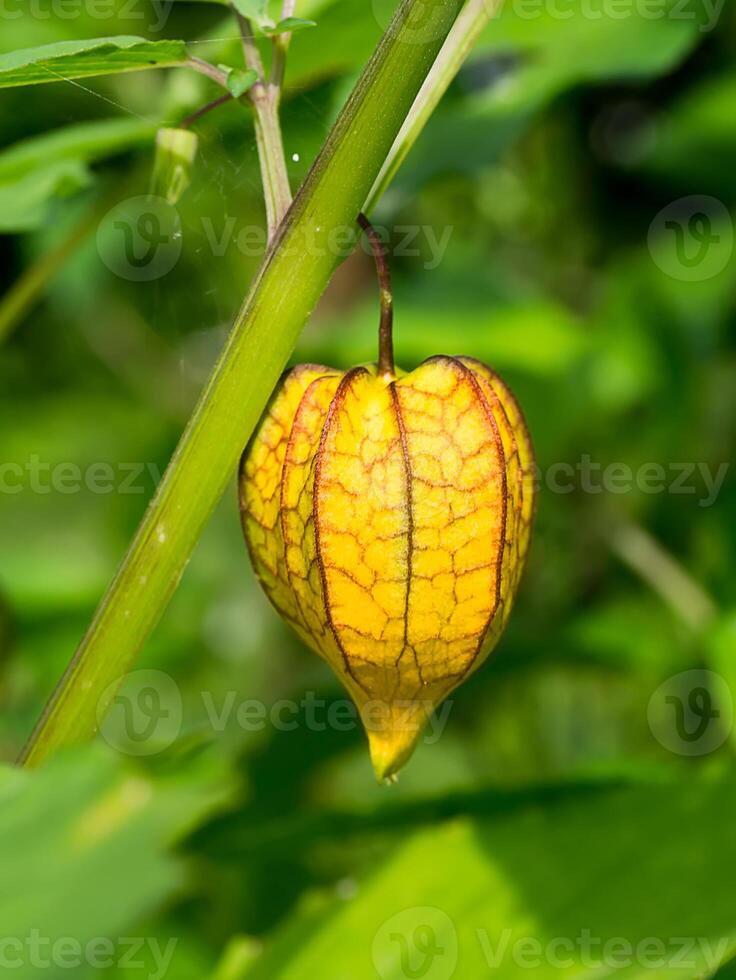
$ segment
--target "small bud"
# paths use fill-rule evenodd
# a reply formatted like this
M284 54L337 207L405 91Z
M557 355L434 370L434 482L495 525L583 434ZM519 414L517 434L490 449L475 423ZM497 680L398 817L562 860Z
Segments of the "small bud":
M191 174L198 147L198 138L195 133L187 129L163 128L158 131L156 138L156 151L151 182L151 194L163 198L170 204L176 205L191 182Z

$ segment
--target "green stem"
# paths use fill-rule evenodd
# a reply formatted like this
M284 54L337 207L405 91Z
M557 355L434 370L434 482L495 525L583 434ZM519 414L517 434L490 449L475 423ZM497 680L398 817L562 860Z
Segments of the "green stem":
M272 41L272 56L271 73L269 81L269 88L275 89L277 101L280 100L280 94L283 83L285 72L286 57L292 36L290 32L277 34ZM295 0L284 0L281 13L281 21L293 16L295 11Z
M365 204L364 212L370 214L406 158L450 84L480 36L500 7L503 0L468 0L459 15L420 91L410 112L402 127Z
M608 540L612 551L653 588L683 622L698 634L713 622L717 614L717 606L711 597L702 587L662 546L653 536L637 524L624 522L613 522Z
M209 78L217 84L224 88L227 88L227 76L226 72L195 56L190 56L184 64L201 74Z
M175 589L208 518L230 480L239 457L296 342L303 325L319 299L338 261L333 236L354 222L458 12L458 0L403 0L280 228L163 479L82 642L46 708L21 758L28 765L37 765L58 748L90 738L110 700L114 686L130 670ZM434 26L432 32L418 32L415 24L426 19Z
M185 129L190 127L203 116L233 100L233 96L229 93L227 93L201 107L184 117L179 124L179 128Z
M254 108L255 115L254 124L265 202L269 239L272 240L280 223L292 202L292 197L286 164L279 115L280 83L266 82L263 64L253 34L249 20L236 12L236 16L240 27L246 65L258 73L259 79L247 93ZM283 74L284 49L280 63L280 73Z
M272 98L267 88L260 86L260 92L253 92L251 96L255 110L254 124L265 200L269 240L272 240L281 221L291 205L292 197L286 164L277 104Z

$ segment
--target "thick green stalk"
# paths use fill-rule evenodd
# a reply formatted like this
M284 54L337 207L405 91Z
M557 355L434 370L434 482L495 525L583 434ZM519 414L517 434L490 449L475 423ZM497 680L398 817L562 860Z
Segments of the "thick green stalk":
M339 260L334 236L347 226L353 226L396 136L458 13L459 0L403 0L386 34L364 72L276 236L156 494L78 650L54 693L22 757L27 764L36 765L58 748L90 738L97 726L97 718L110 696L109 687L128 672L175 589L206 522L230 480L240 454L257 421L307 319L314 308Z

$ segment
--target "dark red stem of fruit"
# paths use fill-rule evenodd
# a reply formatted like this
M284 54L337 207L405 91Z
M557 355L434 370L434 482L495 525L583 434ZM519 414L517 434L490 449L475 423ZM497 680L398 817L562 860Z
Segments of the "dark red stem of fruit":
M384 376L389 375L393 376L395 372L393 344L393 300L390 271L387 260L387 250L380 237L365 215L361 212L358 217L358 223L365 233L370 243L376 267L380 291L380 312L378 374Z

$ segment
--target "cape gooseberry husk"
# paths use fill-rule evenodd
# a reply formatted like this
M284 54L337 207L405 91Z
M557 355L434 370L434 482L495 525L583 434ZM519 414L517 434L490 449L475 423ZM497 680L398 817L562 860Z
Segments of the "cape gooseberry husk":
M363 365L343 373L320 365L300 365L284 375L242 459L239 486L243 529L255 571L270 601L301 638L332 667L357 705L367 733L373 766L379 781L393 776L409 758L433 709L486 659L501 635L508 618L525 562L534 507L533 453L524 418L510 390L489 367L469 357L434 356L410 373Z

